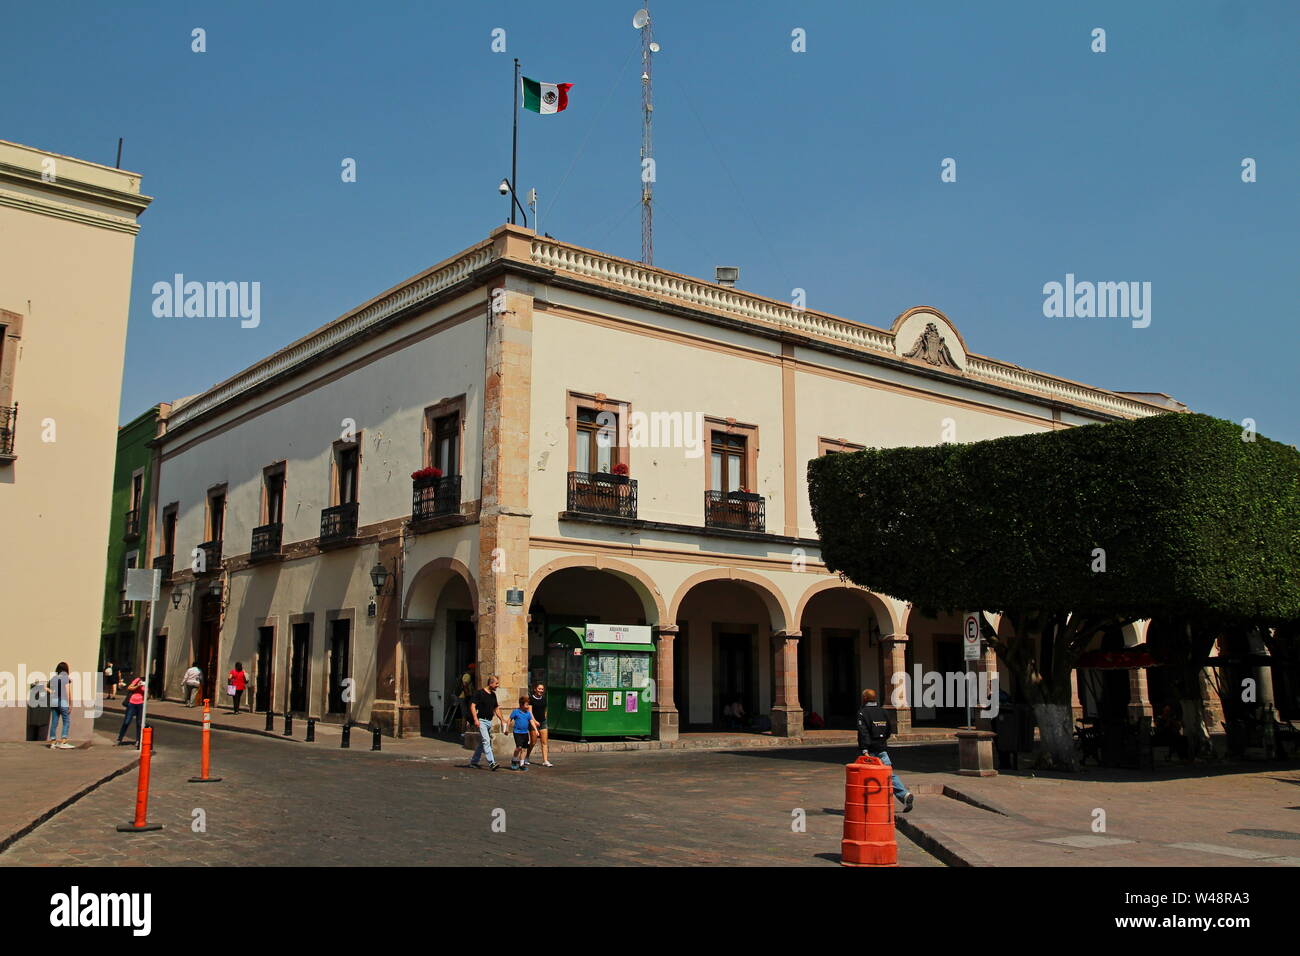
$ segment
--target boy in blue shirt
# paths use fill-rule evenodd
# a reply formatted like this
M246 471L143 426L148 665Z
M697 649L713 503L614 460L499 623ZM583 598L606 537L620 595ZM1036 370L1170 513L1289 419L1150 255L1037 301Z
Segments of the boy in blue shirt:
M527 695L519 696L518 706L509 715L514 735L515 747L510 770L528 771L528 766L525 760L525 754L529 747L531 736L530 732L538 729L538 725L531 713L531 709Z

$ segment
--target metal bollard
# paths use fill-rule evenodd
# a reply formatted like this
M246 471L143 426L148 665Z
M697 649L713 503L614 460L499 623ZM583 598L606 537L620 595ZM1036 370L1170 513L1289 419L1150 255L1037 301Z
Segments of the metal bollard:
M308 718L307 723L307 728L305 742L315 742L315 734L316 718Z
M342 728L341 749L350 749L350 739L351 723L346 721Z
M273 732L273 724L274 714L273 710L268 709L266 713L266 717L265 732Z
M372 726L372 751L381 751L381 734L378 726Z
M292 736L293 732L292 725L292 713L286 712L284 716L284 727L283 736Z

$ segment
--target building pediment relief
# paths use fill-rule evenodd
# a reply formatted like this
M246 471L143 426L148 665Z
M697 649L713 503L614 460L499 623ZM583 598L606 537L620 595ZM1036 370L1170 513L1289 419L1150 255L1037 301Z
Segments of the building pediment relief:
M894 350L899 356L931 367L964 373L966 367L966 351L964 342L954 326L946 317L934 310L918 308L908 311L895 320L892 330L894 337Z

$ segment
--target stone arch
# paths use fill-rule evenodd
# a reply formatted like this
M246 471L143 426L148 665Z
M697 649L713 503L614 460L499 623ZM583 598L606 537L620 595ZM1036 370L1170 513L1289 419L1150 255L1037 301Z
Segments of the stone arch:
M835 578L827 578L815 583L805 590L799 601L793 621L800 627L807 608L813 598L823 592L840 588L861 595L866 601L879 621L882 634L899 633L901 629L893 603L882 596L863 588L842 582Z
M744 584L760 598L768 610L774 632L797 630L799 621L792 616L787 601L778 587L767 578L746 569L738 568L713 568L701 571L687 578L678 588L669 609L671 621L676 622L682 604L689 592L697 585L716 580L731 580Z
M402 609L402 619L408 619L413 598L422 584L445 573L461 578L469 591L473 614L470 620L476 620L479 603L478 591L474 577L468 566L456 558L448 557L440 557L431 560L423 565L409 581L403 600Z
M555 559L546 563L533 574L528 584L527 601L531 602L543 580L553 573L570 568L590 569L610 573L629 585L642 603L647 623L653 627L671 620L667 614L660 589L643 570L627 562L602 555L576 555Z
M1147 637L1147 631L1150 624L1150 619L1143 619L1124 625L1122 629L1122 634L1125 647L1131 647L1145 642Z

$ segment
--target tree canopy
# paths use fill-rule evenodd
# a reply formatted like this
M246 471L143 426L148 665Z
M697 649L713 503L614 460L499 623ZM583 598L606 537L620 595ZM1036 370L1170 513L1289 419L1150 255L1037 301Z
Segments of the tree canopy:
M964 444L876 449L816 458L808 466L810 497L827 567L870 589L912 602L923 610L1012 610L1047 607L1130 619L1160 616L1269 623L1300 619L1300 452L1204 414L1172 414Z

